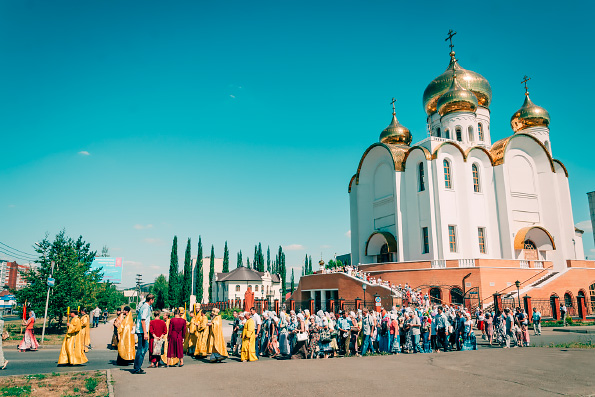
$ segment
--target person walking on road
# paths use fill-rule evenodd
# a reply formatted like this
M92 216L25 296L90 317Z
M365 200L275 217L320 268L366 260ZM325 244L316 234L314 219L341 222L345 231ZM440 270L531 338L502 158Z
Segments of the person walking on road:
M180 309L176 309L174 313L175 317L170 320L168 332L168 345L167 362L168 366L172 366L176 365L182 368L183 364L183 347L186 329L186 320L181 317ZM176 360L178 364L175 364Z
M101 309L97 306L92 312L93 324L93 328L97 328L99 324L99 320L101 315Z
M81 321L78 315L78 310L74 310L69 313L71 317L67 323L67 332L64 339L58 361L58 365L62 365L66 364L73 365L79 365L87 362L88 360L84 352L83 337L81 331Z
M143 302L138 310L136 325L136 332L138 340L134 363L133 374L142 374L147 373L142 368L142 364L149 347L149 338L150 318L152 310L152 305L154 301L154 294L148 294L144 303Z
M8 360L5 360L3 352L2 344L5 337L4 335L4 323L3 314L1 310L0 313L0 335L2 335L2 340L0 340L0 369L4 370L8 364ZM8 333L7 335L6 337L8 337Z
M29 313L29 318L25 321L24 319L22 325L26 327L24 336L21 342L18 347L18 349L21 353L28 350L35 351L38 349L39 345L34 335L34 325L36 317L35 318L35 313L31 310Z
M535 335L541 335L541 313L536 309L538 308L533 308L533 312L532 317L534 332Z

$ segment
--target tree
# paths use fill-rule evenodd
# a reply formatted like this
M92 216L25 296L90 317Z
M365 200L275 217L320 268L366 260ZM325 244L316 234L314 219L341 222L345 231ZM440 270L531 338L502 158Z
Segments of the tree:
M190 297L192 286L192 270L191 247L191 240L192 239L188 238L187 243L184 262L183 281L181 287L180 295L181 297L179 303L180 306L183 306L186 302L190 303Z
M229 252L228 248L227 241L225 243L224 250L223 261L223 265L222 272L224 273L228 273L229 271Z
M177 242L177 236L174 236L172 246L170 257L170 262L168 282L168 306L172 307L178 305L178 290L179 286L178 273L178 265Z
M166 277L162 274L157 277L154 282L153 286L151 287L151 291L155 296L155 303L153 304L154 308L161 310L166 307L168 296L168 283Z
M291 284L290 289L291 287L291 294L292 292L292 295L295 290L294 272L294 271L293 267L291 273Z
M254 270L258 270L258 257L259 259L258 252L258 246L256 245L255 244L254 253L252 267Z
M246 260L246 266L249 270L251 268L250 263L249 257L247 257Z
M48 318L57 320L60 326L67 311L67 307L75 307L80 306L89 308L98 304L98 296L104 305L112 300L110 296L117 293L109 283L104 284L100 283L102 276L101 269L91 270L91 263L96 255L96 251L91 251L90 244L85 242L80 235L76 241L66 235L63 229L55 238L53 242L49 241L47 235L34 249L40 256L35 262L40 265L20 273L28 286L14 292L18 304L23 304L26 300L30 308L37 313L44 313L47 291L47 280L51 274L51 261L55 262L53 276L55 283L51 293L48 308ZM114 295L115 300L119 298Z
M243 264L242 251L240 250L237 255L237 259L236 268L239 268L244 266Z
M214 265L215 261L214 251L214 247L212 244L211 249L210 259L209 278L209 289L208 294L209 298L209 302L213 302L213 281L215 269Z
M270 248L271 247L267 246L267 270L270 274L271 272L271 267L270 252Z
M305 258L305 262L304 266L303 273L302 275L306 275L310 274L308 272L308 255L306 254Z
M203 263L203 249L202 245L201 236L199 236L198 249L197 258L195 268L195 293L197 302L202 303L203 301L203 297L204 293L203 288L204 281L203 270L202 261Z
M101 257L109 257L109 250L107 246L105 244L102 249Z
M312 267L312 258L313 257L309 256L308 273L309 274L313 274Z
M283 303L285 301L286 293L286 272L285 255L282 251L281 245L280 248L280 255L281 261L280 265L281 281L281 290L282 294L281 299Z
M261 243L258 244L257 258L258 258L257 262L257 266L255 266L256 270L260 272L264 272L265 268L264 267L264 257Z

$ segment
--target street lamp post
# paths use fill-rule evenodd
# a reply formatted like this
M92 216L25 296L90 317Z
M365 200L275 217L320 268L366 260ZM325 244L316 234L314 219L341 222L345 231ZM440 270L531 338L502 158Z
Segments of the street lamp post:
M518 305L519 309L521 307L520 298L520 287L521 283L518 279L516 282L515 280L515 284L517 288L518 301Z
M140 287L142 280L142 274L138 274L136 275L137 293L137 308L140 303L140 295L141 291Z
M366 290L367 286L364 282L362 285L363 293L363 305L365 309L366 306Z

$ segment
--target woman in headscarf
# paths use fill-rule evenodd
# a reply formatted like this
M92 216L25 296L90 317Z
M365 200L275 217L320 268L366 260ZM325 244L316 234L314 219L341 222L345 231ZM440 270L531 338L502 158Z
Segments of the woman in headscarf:
M390 330L392 337L392 342L390 346L390 354L399 354L400 350L400 339L399 324L397 314L392 313L391 316Z
M0 313L0 336L2 336L2 340L0 340L0 369L5 369L8 363L8 360L5 360L2 347L4 336L3 338L4 330L4 323L3 314L1 310Z
M261 351L263 356L268 356L268 347L270 335L270 323L269 314L266 310L262 314L262 319L263 319L261 327L261 337L259 353Z
M297 320L297 325L293 332L295 336L295 345L292 351L292 359L306 359L308 354L306 345L308 340L308 335L306 331L304 315L300 313L296 316Z
M359 356L358 349L358 338L361 328L361 322L358 322L357 317L353 311L350 312L351 322L352 325L350 329L350 344L349 349L351 355Z
M338 349L338 342L337 344L338 332L336 327L336 323L335 314L331 312L328 316L328 322L331 339L330 346L332 350L331 352L331 356L334 356L335 353Z
M331 340L331 335L329 327L329 322L327 318L324 318L322 321L323 326L320 330L319 348L320 352L323 356L326 360L333 351L333 350L330 344Z
M461 350L476 350L476 338L473 329L473 323L471 319L471 315L468 313L466 313L465 316L464 328L462 338L463 338L463 342Z
M183 348L186 329L186 320L181 317L181 313L179 309L176 309L174 318L170 320L168 332L168 351L167 355L168 361L168 366L174 366L172 359L179 359L178 367L183 367Z
M278 327L279 319L273 314L271 314L269 330L269 336L268 351L272 358L277 357L280 353L278 339L277 341Z
M279 333L279 348L281 356L285 356L289 355L290 351L288 335L288 315L283 311L280 312L280 317L278 325Z
M23 320L22 325L26 327L24 336L21 342L18 347L19 352L23 352L28 350L35 351L38 349L39 345L34 335L35 313L31 310L29 313L29 317L27 320Z
M490 345L492 345L494 329L493 324L493 319L490 313L489 312L485 314L485 325L486 323L485 330L487 339Z
M288 334L289 350L289 354L292 354L296 344L296 335L295 331L298 326L298 322L297 317L295 313L296 312L292 310L291 312L290 310L290 319L288 323Z
M319 348L318 344L319 338L319 327L317 326L315 316L310 316L310 323L308 331L309 338L308 351L308 356L310 359L317 358L317 353Z
M165 336L166 332L166 322L159 318L160 313L157 309L154 313L154 319L150 321L149 332L149 358L151 363L148 368L159 367L160 357L162 353Z

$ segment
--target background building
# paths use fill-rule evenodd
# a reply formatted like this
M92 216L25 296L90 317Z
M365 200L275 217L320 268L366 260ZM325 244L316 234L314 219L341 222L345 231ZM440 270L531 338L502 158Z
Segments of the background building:
M226 301L232 299L244 299L244 295L248 288L250 287L255 299L267 299L271 301L277 299L281 302L281 281L279 275L266 272L260 272L243 267L232 270L228 273L216 273L213 285L213 295L216 301Z

